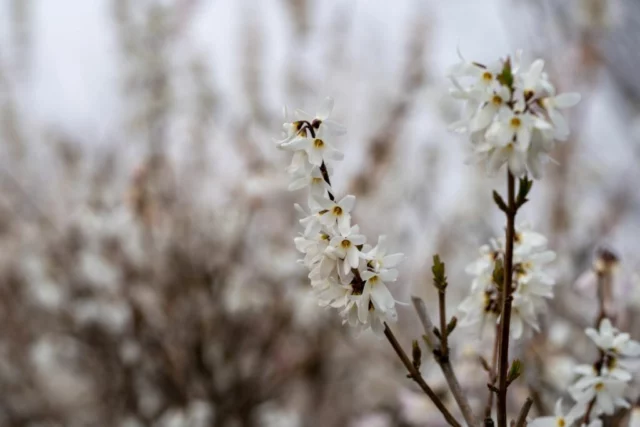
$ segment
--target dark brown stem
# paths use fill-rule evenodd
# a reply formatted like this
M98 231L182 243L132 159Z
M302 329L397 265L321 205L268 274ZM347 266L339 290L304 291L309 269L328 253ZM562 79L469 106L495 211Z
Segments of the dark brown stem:
M320 167L320 170L322 174L324 180L331 188L331 184L329 174L325 164L324 161L323 161ZM329 197L331 201L335 201L335 198L331 191L328 191L328 197Z
M449 351L448 344L448 339L446 313L446 290L443 286L438 289L439 301L440 330L441 338L440 357L448 360Z
M515 193L515 178L507 168L507 182L508 202L506 214L507 219L506 236L506 244L504 260L504 280L502 292L502 305L500 327L500 351L498 376L499 382L497 401L497 415L498 427L508 427L507 414L507 375L509 367L509 342L512 299L513 257L513 250L515 235L515 218L516 214Z
M515 424L515 427L525 427L526 425L526 419L529 412L533 403L533 399L529 397L530 398L527 398L519 414Z
M407 370L410 378L414 380L440 411L449 425L453 427L462 427L460 423L456 420L433 390L427 385L419 371L415 367L407 355L404 351L391 330L385 322L384 334Z

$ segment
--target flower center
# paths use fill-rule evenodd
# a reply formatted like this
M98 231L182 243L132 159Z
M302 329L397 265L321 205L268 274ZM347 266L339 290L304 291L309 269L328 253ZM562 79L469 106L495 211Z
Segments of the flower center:
M521 119L517 117L513 117L510 122L511 126L515 128L519 128L521 125Z
M341 245L343 249L347 249L351 247L351 242L348 240L343 240L341 243Z
M324 147L324 142L320 139L315 139L314 142L314 147L318 149L320 149Z
M599 383L595 384L595 390L599 392L603 390L605 386L604 385L602 382L597 382Z
M368 281L371 285L375 285L378 281L378 276L372 276Z
M503 101L503 100L500 96L496 95L494 95L492 99L492 103L495 105L501 105Z
M343 209L339 206L335 206L332 211L335 216L341 216L343 213Z
M323 178L319 177L313 177L311 181L313 183L311 184L317 185L321 184L323 180Z
M487 81L491 81L493 77L491 73L487 71L485 71L482 76L483 80Z
M557 427L565 427L566 423L563 417L559 417L557 420L556 425L557 423Z

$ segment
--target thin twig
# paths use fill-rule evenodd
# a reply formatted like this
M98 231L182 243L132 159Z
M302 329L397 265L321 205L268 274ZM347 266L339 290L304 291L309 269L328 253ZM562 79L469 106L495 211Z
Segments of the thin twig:
M453 427L462 427L460 423L456 420L433 390L427 385L419 371L415 367L407 355L404 351L391 330L385 322L384 334L409 373L410 378L414 380L440 411L449 425Z
M500 337L499 332L499 326L496 326L496 332L494 340L494 345L493 349L491 367L490 365L489 380L491 385L495 384L497 377L497 364L499 345L500 341L499 340ZM485 418L490 418L492 413L493 401L494 392L491 390L489 390L489 395L487 400L487 404L485 408Z
M497 415L498 427L507 427L507 375L509 367L508 357L509 353L510 322L511 318L512 292L513 264L513 249L515 234L515 218L517 209L515 202L515 178L507 168L507 179L508 205L505 213L507 218L506 237L506 243L504 265L504 280L502 292L502 304L500 328L500 347L499 370L498 376L499 382L497 401Z
M530 410L533 403L533 399L529 397L528 397L525 402L521 409L515 424L515 427L525 427L527 423L526 420L528 414Z
M448 345L448 338L446 314L446 290L443 286L438 289L439 301L439 313L440 321L441 353L441 357L448 359L448 354L449 350Z
M435 350L437 347L437 338L434 332L434 326L430 318L427 313L425 304L423 300L417 297L413 296L412 298L412 302L417 313L419 319L423 327L425 334L426 339L431 351Z
M440 357L435 354L437 349L435 345L437 339L433 331L433 326L426 310L426 306L420 298L412 297L412 302L425 331L425 335L431 342L431 349L434 353L436 361L440 367L444 377L455 400L458 405L465 420L469 426L478 426L476 418L466 397L463 392L447 353L447 357ZM446 332L446 325L443 330Z

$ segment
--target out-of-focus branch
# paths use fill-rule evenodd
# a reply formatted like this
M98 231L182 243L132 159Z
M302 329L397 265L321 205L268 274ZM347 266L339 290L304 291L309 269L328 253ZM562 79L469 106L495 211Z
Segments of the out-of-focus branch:
M434 353L435 359L440 367L452 394L458 405L465 420L469 426L473 426L477 425L476 418L464 393L461 387L449 358L448 355L448 350L441 349L436 345L437 339L434 333L434 328L426 310L426 306L420 297L412 297L412 302L425 331L425 339ZM446 335L446 325L440 333ZM445 343L444 339L439 342Z
M515 424L515 427L525 427L526 425L526 419L529 412L533 403L533 399L529 398L527 398L522 408L521 409L518 417Z
M449 425L456 427L462 427L460 423L456 420L446 407L442 401L428 385L424 380L420 372L418 371L400 345L395 336L386 323L385 324L384 334L407 370L410 378L414 380L420 387L423 391L428 396L443 415Z

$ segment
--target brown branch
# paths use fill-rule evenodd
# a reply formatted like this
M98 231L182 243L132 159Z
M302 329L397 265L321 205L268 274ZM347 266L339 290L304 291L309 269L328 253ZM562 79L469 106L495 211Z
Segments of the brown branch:
M508 206L505 213L507 218L506 237L506 243L504 265L504 280L502 292L502 304L500 328L500 344L499 371L498 373L499 383L497 399L497 413L498 427L507 427L507 375L509 367L509 344L512 297L513 259L513 250L515 235L515 218L517 210L515 199L515 179L507 167Z
M528 397L525 402L522 408L521 409L515 424L515 427L525 427L527 423L526 420L528 414L530 410L533 403L533 399L529 397Z
M415 367L407 355L404 351L391 330L385 322L384 334L407 370L410 378L414 380L440 411L449 425L453 427L462 427L460 423L456 420L446 407L442 401L428 385L424 380L421 374Z
M477 422L476 418L455 374L448 355L448 349L439 351L435 344L437 339L433 331L433 325L426 311L426 307L423 301L417 297L412 297L412 302L425 331L425 335L431 343L431 349L434 353L435 359L440 367L451 392L465 420L469 426L476 426ZM441 334L446 334L446 325L441 329ZM443 353L448 356L442 357Z
M441 343L440 350L440 357L448 359L449 352L448 343L448 331L446 316L446 288L442 287L438 288L439 304L440 330Z

